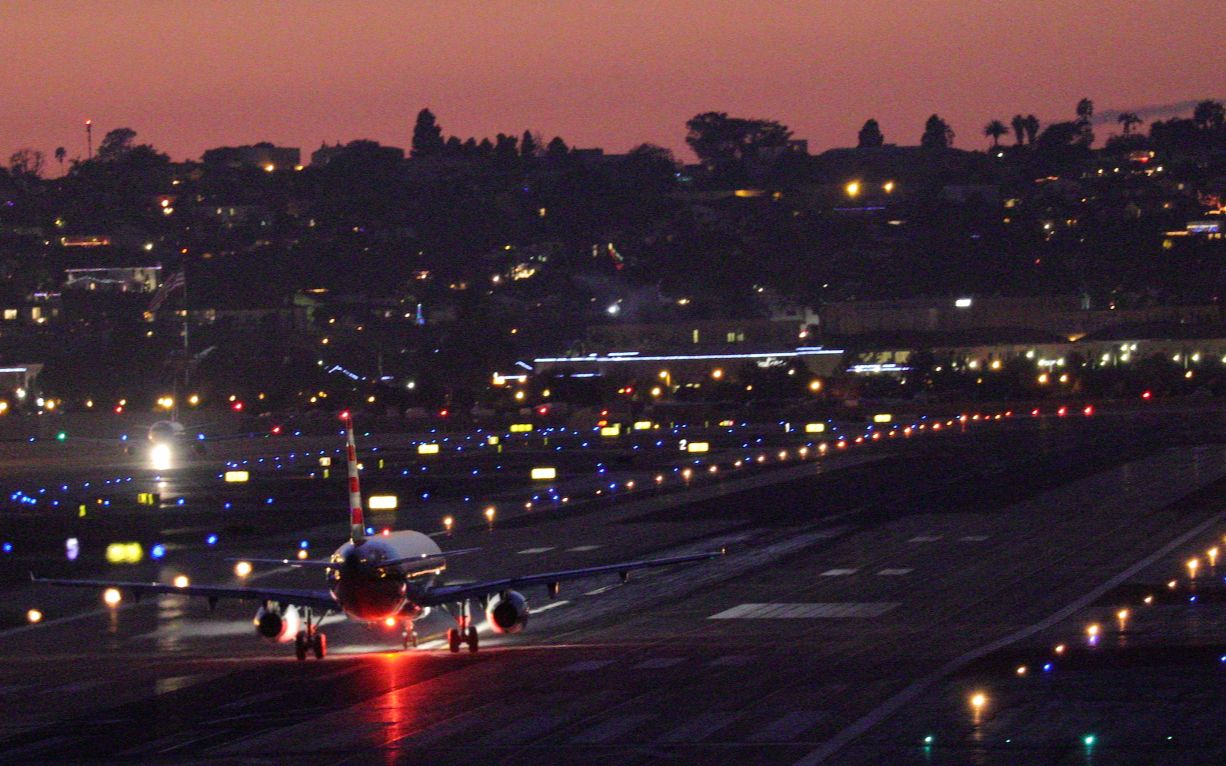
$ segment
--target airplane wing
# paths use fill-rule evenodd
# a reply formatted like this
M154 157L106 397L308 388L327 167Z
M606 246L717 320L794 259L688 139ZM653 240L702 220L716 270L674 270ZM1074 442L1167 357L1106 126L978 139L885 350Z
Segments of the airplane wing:
M562 581L582 578L616 571L624 580L632 570L667 566L713 559L725 555L726 551L720 550L682 556L615 563L606 565L534 574L480 582L437 586L427 589L418 601L423 606L436 606L481 597L504 590L542 584L553 587Z
M162 593L205 597L211 600L224 599L275 601L322 610L338 610L338 605L329 592L320 590L291 589L197 585L181 587L166 583L40 578L30 575L34 583L66 587L95 588L107 588L112 587L130 591L139 599L145 593Z
M370 565L380 568L384 568L409 564L422 564L433 566L443 563L447 557L467 554L479 551L479 547L468 548L445 551L435 554L426 554L374 562ZM227 561L243 561L253 564L276 565L311 568L336 569L340 567L330 559L263 558L252 558L230 557Z
M306 559L284 558L252 558L232 557L225 560L236 562L246 562L252 564L278 565L302 568L338 568L330 559Z

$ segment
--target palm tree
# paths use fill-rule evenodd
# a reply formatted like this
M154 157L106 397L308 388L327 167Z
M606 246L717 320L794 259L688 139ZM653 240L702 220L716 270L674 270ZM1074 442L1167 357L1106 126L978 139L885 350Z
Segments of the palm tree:
M1024 117L1024 129L1027 136L1027 142L1033 145L1039 132L1040 126L1040 122L1035 115L1031 114Z
M984 135L991 138L993 142L993 148L997 148L1001 137L1009 134L1009 129L1002 121L993 119L984 127Z
M1124 112L1118 115L1117 120L1123 127L1124 135L1130 135L1133 128L1141 124L1143 121L1136 113L1128 112Z
M1016 144L1020 146L1023 143L1025 135L1025 126L1026 120L1021 114L1017 114L1012 118L1011 125L1016 138Z

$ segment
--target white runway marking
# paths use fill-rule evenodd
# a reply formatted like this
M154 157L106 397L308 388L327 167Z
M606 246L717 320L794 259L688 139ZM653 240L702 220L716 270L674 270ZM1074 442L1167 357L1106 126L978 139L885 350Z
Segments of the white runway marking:
M823 572L819 575L824 577L843 576L847 576L855 574L858 570L850 568L835 568Z
M708 711L684 723L663 736L660 741L664 743L688 743L699 742L742 717L744 713L732 711Z
M912 568L886 568L876 573L880 576L899 576L906 575L914 571Z
M726 655L718 658L708 663L709 666L718 667L740 667L751 663L756 660L756 655L741 655L735 654L733 655Z
M540 547L530 548L518 551L519 554L524 555L528 555L539 554L554 550L554 547L551 546L547 547Z
M943 536L939 535L926 535L922 536L917 536L908 540L908 542L915 543L919 543L934 542L943 539Z
M652 658L644 661L635 666L634 669L662 669L674 666L683 662L685 658L675 657L661 657L657 658Z
M787 742L793 740L823 719L828 715L825 711L802 710L789 713L760 729L749 737L749 741L756 742Z
M536 614L569 604L570 600L560 600L551 602L539 607L535 607L531 608L531 613Z
M596 725L576 735L571 739L571 743L582 744L599 744L608 743L620 738L654 717L650 714L632 714L628 715L619 715Z
M562 672L587 672L599 669L607 666L613 663L613 660L590 660L586 661L580 661L564 667L559 670Z
M588 592L584 593L585 596L595 596L613 589L619 586L616 584L611 584L604 586L600 587Z
M959 538L960 541L965 542L981 542L985 541L989 539L989 535L967 535Z
M879 617L899 606L899 602L849 602L845 603L752 603L742 604L711 616L707 619L804 619L827 618L866 618Z
M583 545L572 547L567 549L568 552L585 552L592 551L598 549L602 547L601 545Z

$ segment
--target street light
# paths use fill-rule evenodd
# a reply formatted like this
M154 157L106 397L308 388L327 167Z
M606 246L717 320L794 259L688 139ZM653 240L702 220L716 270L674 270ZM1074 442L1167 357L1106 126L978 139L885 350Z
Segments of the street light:
M853 198L853 199L858 196L861 190L861 185L859 181L850 181L845 186L845 191L848 197Z

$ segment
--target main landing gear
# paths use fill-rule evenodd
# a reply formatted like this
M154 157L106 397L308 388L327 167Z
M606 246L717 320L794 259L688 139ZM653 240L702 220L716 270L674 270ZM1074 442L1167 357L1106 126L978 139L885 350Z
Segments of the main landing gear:
M469 605L467 600L457 605L457 612L451 612L457 623L457 628L451 628L447 632L448 647L451 653L458 653L463 644L467 644L470 653L476 653L479 649L479 640L477 631L475 626L471 624L471 618L469 614Z
M298 661L305 661L308 651L313 654L315 658L321 660L327 655L327 644L326 635L318 629L325 615L321 615L320 619L312 624L312 613L308 608L305 612L305 626L295 637L295 653Z

